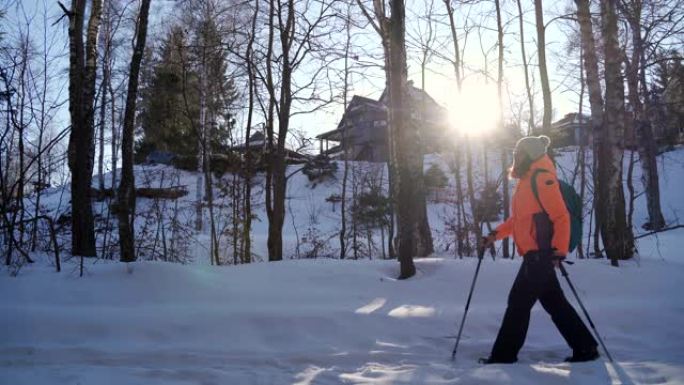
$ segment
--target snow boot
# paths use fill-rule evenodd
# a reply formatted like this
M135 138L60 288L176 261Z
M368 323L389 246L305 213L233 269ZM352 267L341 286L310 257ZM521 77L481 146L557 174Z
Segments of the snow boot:
M598 352L596 347L594 347L589 349L580 351L573 351L573 355L566 358L564 362L584 362L593 361L599 358L600 356Z
M510 364L515 363L517 362L517 358L511 359L502 359L495 357L491 357L491 356L487 358L479 358L478 363L486 365L491 364Z

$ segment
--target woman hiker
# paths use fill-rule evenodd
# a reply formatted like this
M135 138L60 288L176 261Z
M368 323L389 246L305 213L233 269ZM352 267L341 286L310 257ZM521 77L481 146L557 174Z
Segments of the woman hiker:
M537 299L550 315L554 323L574 353L565 360L571 362L591 361L598 358L597 343L574 309L565 298L554 270L568 252L570 236L570 217L561 193L554 164L546 153L551 140L545 136L521 138L517 143L514 152L514 162L509 175L518 180L512 200L512 212L510 218L482 240L485 248L495 241L512 235L523 261L509 294L507 308L496 340L489 357L480 359L481 364L516 363L518 353L524 343L530 319L530 312ZM532 178L536 179L538 200L533 191Z

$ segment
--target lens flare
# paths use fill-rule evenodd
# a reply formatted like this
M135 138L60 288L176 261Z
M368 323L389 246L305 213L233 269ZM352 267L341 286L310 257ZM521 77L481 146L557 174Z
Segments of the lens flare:
M449 104L449 119L453 130L458 134L473 137L489 135L497 127L499 116L499 105L497 101L497 92L494 84L478 83L464 83L462 87L461 92L456 95Z

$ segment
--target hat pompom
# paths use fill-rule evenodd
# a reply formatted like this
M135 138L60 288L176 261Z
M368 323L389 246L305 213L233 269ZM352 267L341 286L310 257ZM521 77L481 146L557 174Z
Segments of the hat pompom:
M545 145L543 146L548 147L550 144L551 140L548 136L544 135L541 135L537 138Z

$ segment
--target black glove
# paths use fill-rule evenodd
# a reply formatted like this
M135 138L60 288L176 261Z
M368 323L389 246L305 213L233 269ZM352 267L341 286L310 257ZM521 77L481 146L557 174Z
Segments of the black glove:
M480 246L484 248L489 247L494 241L495 243L497 232L495 231L491 231L487 236L483 236L481 239Z
M556 248L553 248L551 251L551 257L553 260L557 260L561 262L566 258L566 255L563 255L558 253Z

